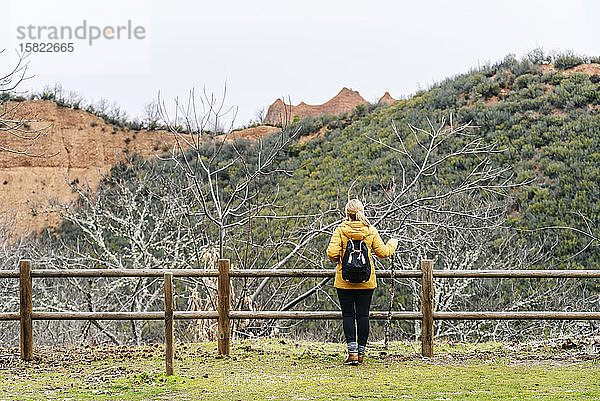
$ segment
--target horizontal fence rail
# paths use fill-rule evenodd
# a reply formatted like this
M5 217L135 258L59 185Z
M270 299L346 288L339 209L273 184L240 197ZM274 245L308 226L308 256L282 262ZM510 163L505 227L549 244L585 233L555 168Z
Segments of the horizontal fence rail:
M514 312L433 312L434 320L600 320L600 312L574 312L516 311ZM164 320L165 316L164 312L32 312L32 320ZM342 319L341 312L333 311L230 311L229 319L282 319L286 320L297 319ZM174 320L218 319L218 311L174 311ZM391 320L419 320L423 316L421 312L391 312ZM10 312L8 313L0 313L0 321L20 321L20 312ZM388 312L381 312L371 311L369 319L378 320L388 320Z
M32 320L164 320L166 314L160 310L155 312L32 312ZM215 311L174 311L174 319L178 320L193 319L217 319L219 314ZM20 314L18 313L0 313L0 320L20 320Z
M230 310L231 278L279 277L283 278L304 277L326 278L335 276L335 270L283 269L231 269L229 260L218 260L218 269L67 269L63 270L31 269L31 262L27 260L20 261L18 270L12 271L0 270L0 279L19 278L20 312L0 312L0 321L20 321L20 339L21 357L25 360L33 360L33 339L32 320L161 320L165 322L165 341L166 371L168 375L173 374L173 321L188 319L218 319L218 354L228 355L230 351L230 321L237 319L342 319L341 311L240 311ZM433 298L433 278L501 278L513 279L572 278L589 279L600 278L600 270L433 270L433 261L423 260L421 264L421 270L376 270L377 276L383 278L421 278L421 311L394 311L388 312L370 311L370 319L421 320L422 355L433 357L433 320L600 320L600 312L526 311L434 311ZM32 278L101 278L105 277L164 278L165 311L125 312L85 312L71 311L49 312L33 310L32 289ZM216 311L173 311L173 288L172 281L173 277L217 277L218 298Z
M137 277L163 277L165 273L172 273L174 277L218 277L220 272L216 269L76 269L60 270L36 269L31 271L31 278L60 278ZM600 278L600 270L433 270L433 278L528 278L532 279L539 278ZM229 277L309 277L322 278L335 276L335 271L331 270L287 269L283 270L277 269L230 269ZM402 270L393 272L393 278L421 278L422 274L421 270ZM0 271L0 278L19 278L19 271ZM391 278L392 270L376 270L377 278Z

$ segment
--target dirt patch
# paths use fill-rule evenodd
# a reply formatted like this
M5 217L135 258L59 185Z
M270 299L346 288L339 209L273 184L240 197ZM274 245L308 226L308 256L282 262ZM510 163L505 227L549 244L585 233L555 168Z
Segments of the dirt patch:
M320 138L324 138L327 130L327 126L324 126L316 132L310 134L306 136L303 136L298 139L298 143L301 144L305 143L318 137Z
M550 73L558 71L554 64L543 64L539 65L539 67L542 72L542 73L547 74L545 73Z
M584 73L590 76L595 75L600 75L600 64L592 63L587 64L581 64L566 70L560 70L555 67L554 64L545 64L539 65L539 67L543 73L548 73L559 72L564 75L569 75L575 73Z
M100 372L94 372L105 376L124 375L135 371L128 367L127 362L159 358L164 358L164 348L162 344L152 344L143 346L123 346L107 345L95 347L88 346L66 347L36 347L34 351L34 359L30 361L21 361L19 348L0 349L0 371L9 372L15 374L22 374L33 368L37 370L51 372L58 370L67 370L75 366L90 368L93 363L109 361L114 362L114 366L105 368ZM180 360L192 356L205 356L209 353L195 347L183 344L176 347L175 359Z
M488 105L498 103L499 99L498 96L493 96L485 100L485 104Z
M567 72L572 73L584 73L591 76L592 75L600 75L600 64L596 64L594 63L592 64L582 64L574 67L568 70L567 71Z
M442 351L438 352L431 358L424 357L417 353L411 354L399 354L382 351L377 352L373 357L383 360L388 360L401 362L410 361L421 361L438 365L451 365L467 363L477 363L502 361L509 365L566 365L588 361L600 361L600 356L595 348L591 349L583 346L578 346L568 349L564 349L556 345L552 346L541 344L523 344L521 345L509 346L494 350L477 350L461 352L452 351L446 352Z
M252 127L248 128L234 131L226 135L226 141L232 141L238 139L257 140L278 131L282 129L274 126L264 125L258 125L260 126ZM221 138L224 136L219 136L216 138Z

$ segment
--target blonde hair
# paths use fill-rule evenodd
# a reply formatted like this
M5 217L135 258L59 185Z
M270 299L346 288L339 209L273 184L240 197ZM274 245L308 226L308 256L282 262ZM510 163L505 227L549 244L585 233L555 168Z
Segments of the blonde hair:
M364 206L360 200L356 199L352 199L348 201L345 207L345 212L348 217L352 220L357 220L362 222L365 226L370 226L370 224L366 217L364 213Z

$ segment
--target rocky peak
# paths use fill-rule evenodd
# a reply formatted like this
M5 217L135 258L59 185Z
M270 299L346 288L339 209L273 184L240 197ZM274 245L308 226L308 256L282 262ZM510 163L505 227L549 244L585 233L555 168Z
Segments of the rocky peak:
M398 100L393 98L389 93L390 92L385 92L385 94L379 99L378 103L387 104L391 104L397 102Z
M285 104L281 99L277 99L269 108L265 120L269 123L273 123L278 124L291 121L297 116L303 118L310 116L315 116L327 114L336 115L354 110L359 104L367 104L368 102L356 91L343 87L331 100L319 105L309 105L303 101L296 106L289 104Z

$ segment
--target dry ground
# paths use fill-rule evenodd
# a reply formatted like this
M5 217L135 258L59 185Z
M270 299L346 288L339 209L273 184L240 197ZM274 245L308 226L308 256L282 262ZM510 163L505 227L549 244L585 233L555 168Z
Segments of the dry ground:
M344 366L341 362L345 350L340 344L299 342L286 340L257 340L236 342L229 357L219 358L216 354L216 343L180 344L176 350L175 376L164 377L163 347L159 345L140 347L115 347L37 348L35 361L20 362L17 349L0 349L0 400L50 399L73 400L221 399L244 400L415 399L448 400L460 399L477 400L531 399L582 400L600 399L600 365L598 357L582 348L565 350L545 344L436 344L436 356L431 359L420 357L416 343L394 343L389 350L372 346L365 364L357 367Z

